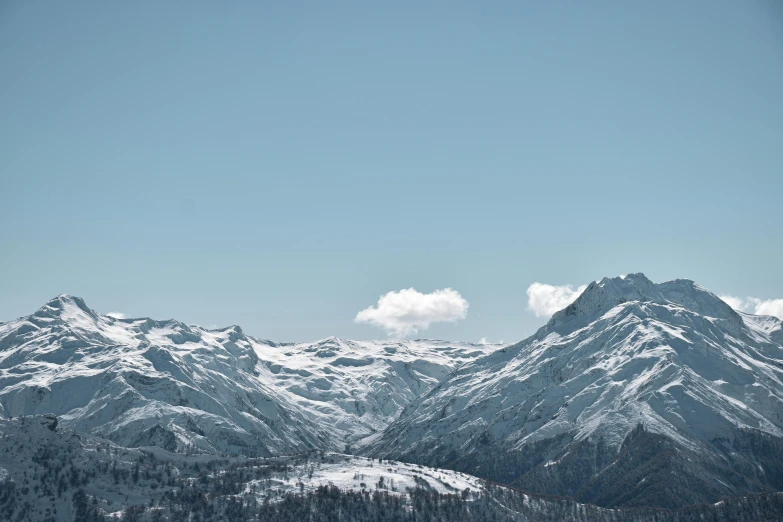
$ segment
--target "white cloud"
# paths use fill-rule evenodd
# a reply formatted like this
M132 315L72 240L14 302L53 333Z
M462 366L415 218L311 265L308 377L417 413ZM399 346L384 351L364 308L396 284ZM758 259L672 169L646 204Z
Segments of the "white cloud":
M537 317L549 317L570 304L586 289L587 285L582 285L575 289L572 285L567 285L557 286L535 282L527 288L528 302L528 309L534 312Z
M748 311L745 306L745 302L742 298L726 295L721 295L718 297L731 307L736 310L744 311Z
M126 314L125 314L121 312L110 312L106 314L104 315L117 319L123 319L127 318Z
M380 297L376 307L371 306L359 312L354 319L356 323L368 323L386 330L387 334L402 337L414 334L421 330L427 329L434 322L454 322L465 318L467 314L468 302L456 291L450 288L435 291L428 294L419 292L413 288L396 291L392 291Z
M734 309L757 315L769 315L777 317L783 320L783 299L762 299L754 297L747 297L744 299L732 296L722 295L720 298Z
M501 339L497 342L493 342L488 340L486 337L482 337L478 342L477 344L482 345L505 344L503 339Z
M769 300L757 300L755 304L755 313L758 315L771 315L779 318L783 320L783 299L771 299Z

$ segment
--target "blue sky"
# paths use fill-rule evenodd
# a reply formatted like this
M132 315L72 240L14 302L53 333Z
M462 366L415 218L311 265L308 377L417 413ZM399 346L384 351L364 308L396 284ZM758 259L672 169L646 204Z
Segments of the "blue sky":
M774 1L604 2L239 2L227 7L213 2L12 2L0 5L0 322L28 313L59 292L82 296L93 309L212 325L240 324L253 335L282 340L307 340L333 335L356 338L383 337L385 332L353 318L389 291L454 289L470 305L463 320L433 323L418 336L452 339L520 340L544 322L528 309L527 289L533 282L577 286L602 277L641 271L656 281L687 276L718 293L767 299L783 298L783 204L783 10Z

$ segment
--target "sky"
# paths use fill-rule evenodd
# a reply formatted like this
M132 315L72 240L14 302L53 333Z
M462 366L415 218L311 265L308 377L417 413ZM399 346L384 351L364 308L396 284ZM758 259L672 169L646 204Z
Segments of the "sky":
M489 342L521 340L542 325L553 304L566 302L580 286L604 277L642 271L655 282L686 277L746 308L783 298L783 10L775 0L708 0L644 2L406 2L70 2L6 0L0 10L0 322L30 313L61 292L80 296L95 310L214 326L240 324L248 334L283 341L313 340L333 335L361 339L406 336Z

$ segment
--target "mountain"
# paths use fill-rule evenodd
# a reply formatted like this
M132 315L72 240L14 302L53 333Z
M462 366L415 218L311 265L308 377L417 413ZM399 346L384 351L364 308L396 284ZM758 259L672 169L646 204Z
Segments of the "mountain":
M432 341L397 341L363 342L331 338L313 343L283 344L248 337L238 326L209 330L172 320L118 319L92 311L81 298L62 295L51 300L32 315L0 324L0 415L7 417L48 413L57 415L62 425L100 436L127 447L156 445L169 450L266 456L300 452L310 449L343 450L348 443L384 429L410 401L429 390L458 367L500 346Z
M52 414L0 420L0 520L72 520L80 522L103 522L120 518L126 521L188 520L221 521L272 520L279 522L306 520L355 522L385 520L429 520L443 522L474 521L527 521L636 522L773 521L783 519L783 493L756 495L675 511L655 509L605 509L564 499L532 495L457 472L392 461L313 451L291 456L258 458L172 453L158 447L124 448L104 439L64 428Z
M339 440L349 444L381 431L400 414L408 403L430 390L458 368L505 345L459 343L431 340L353 341L333 337L312 343L280 344L267 341L251 340L266 380L290 393L296 403L309 418L329 427L329 431Z
M302 505L322 514L352 506L369 517L380 510L404 514L438 505L437 520L757 520L778 518L783 485L783 323L776 318L738 313L717 297L688 279L655 284L641 273L596 281L531 337L515 345L490 345L424 340L355 341L333 338L307 343L280 343L247 336L238 326L209 330L173 320L121 319L97 313L76 297L60 295L31 315L0 324L0 418L0 518L40 505L78 519L133 508L134 503L167 502L165 509L144 512L153 519L164 511L175 520L197 507L202 519L230 519L265 509L277 520L302 518ZM125 476L151 459L167 459L171 476L140 489ZM378 457L395 485L355 491L362 475L375 477ZM332 455L313 470L310 459L314 450ZM73 481L77 497L69 498L63 489ZM459 490L466 483L472 491L464 498ZM364 458L338 454L359 452Z
M783 490L783 327L779 319L737 313L711 292L686 279L655 284L640 273L591 283L581 295L530 338L487 355L463 367L410 404L382 434L367 441L364 454L454 469L540 493L561 495L606 507L656 506L673 508L756 492Z

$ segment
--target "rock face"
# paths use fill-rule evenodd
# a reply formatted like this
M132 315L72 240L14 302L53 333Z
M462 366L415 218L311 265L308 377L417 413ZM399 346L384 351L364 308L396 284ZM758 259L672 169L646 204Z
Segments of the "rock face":
M310 449L342 450L353 441L384 429L410 401L433 387L456 368L500 346L424 341L357 342L331 338L313 343L283 344L251 338L236 326L211 331L172 320L119 319L94 312L80 298L63 295L51 300L31 316L0 324L0 415L7 417L50 413L58 415L64 426L100 436L127 447L158 446L173 451L195 451L263 456L294 453Z
M631 506L650 505L674 508L698 502L714 502L725 496L783 489L783 350L779 319L739 314L714 295L687 279L655 284L639 273L592 283L575 302L554 315L535 335L516 345L496 351L457 371L427 394L412 402L395 422L365 448L364 453L460 470L537 492L569 496L604 506Z

